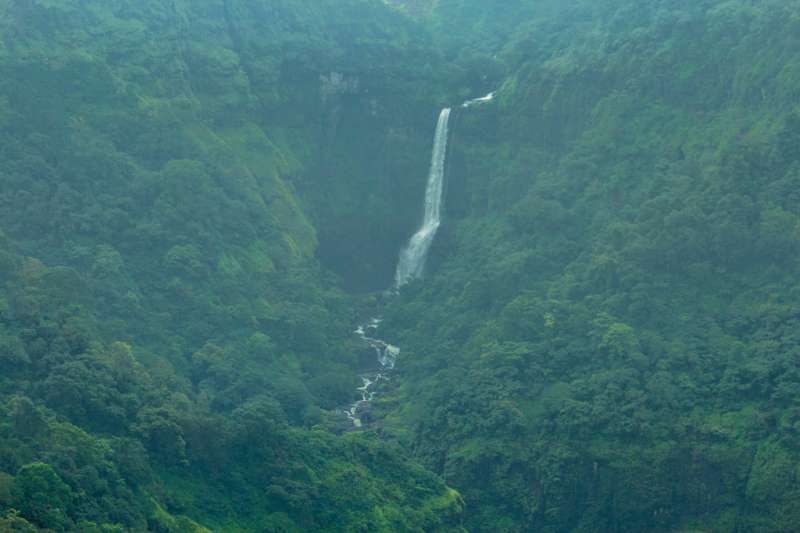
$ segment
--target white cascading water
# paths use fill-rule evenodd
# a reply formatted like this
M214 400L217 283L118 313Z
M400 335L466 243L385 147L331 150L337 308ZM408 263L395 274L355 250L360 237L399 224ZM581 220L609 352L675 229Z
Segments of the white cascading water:
M395 276L395 289L422 275L429 250L441 223L441 208L448 138L448 128L451 109L447 107L440 112L436 129L431 164L425 196L425 210L423 222L418 231L413 235L400 255ZM353 332L375 351L380 370L361 375L362 386L357 388L361 399L353 403L345 412L355 428L362 428L361 412L375 397L375 386L389 379L388 373L394 368L400 349L375 337L381 322L380 318L374 318L366 324L360 326ZM467 108L493 100L494 92L485 96L465 102L462 107Z
M399 288L406 283L422 275L429 250L441 223L441 208L446 156L447 152L448 127L451 108L444 108L439 116L435 134L432 158L425 195L424 218L421 226L401 252L395 275L395 287Z
M467 108L475 105L492 101L494 98L495 93L491 92L485 96L468 101L462 104L462 107Z
M386 373L394 368L396 359L400 352L399 348L372 336L377 332L381 319L374 318L366 324L360 326L353 332L375 351L377 359L382 371L373 372L361 375L362 386L357 389L362 399L353 403L345 413L355 428L363 427L359 412L365 405L372 401L375 395L374 386L383 381L388 380Z

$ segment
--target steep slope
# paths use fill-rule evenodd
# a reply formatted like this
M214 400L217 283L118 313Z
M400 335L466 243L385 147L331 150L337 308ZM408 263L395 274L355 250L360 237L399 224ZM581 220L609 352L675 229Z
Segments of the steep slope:
M343 208L334 215L364 217L385 205L387 193L368 166L349 165L350 155L361 149L362 136L348 139L344 125L361 118L374 121L373 139L405 136L411 145L428 136L403 119L402 107L422 95L399 94L406 88L396 69L425 46L424 32L380 3L363 1L97 1L1 0L0 5L0 483L0 529L34 527L58 531L174 531L459 530L460 497L394 447L366 435L335 436L328 430L339 424L333 409L352 400L359 362L352 335L353 303L314 255L333 239L319 220L325 213L324 196L297 195L317 182L320 195L348 183L355 196L378 198L364 213ZM389 220L397 242L415 225L412 211L400 210ZM411 180L397 187L409 195L416 185Z
M74 531L464 531L532 531L792 531L800 521L798 307L800 120L800 3L728 1L322 0L0 0L0 529ZM374 430L340 436L336 408L353 400L361 360L351 332L360 303L339 287L358 292L388 288L400 248L421 219L425 179L438 109L498 89L494 102L453 112L447 157L445 213L425 278L411 283L388 304L381 334L402 347L398 369L373 407Z
M448 173L447 218L434 248L434 269L428 280L410 285L390 307L384 331L402 348L400 390L384 401L388 429L465 496L470 531L791 531L799 522L798 374L797 313L800 210L795 200L799 159L797 93L800 86L799 4L795 2L644 2L608 1L519 9L515 33L503 46L490 48L509 71L493 104L460 113L453 127ZM470 10L473 23L494 8L491 3L439 2L430 16L452 43L472 36L473 27L456 25L446 7Z

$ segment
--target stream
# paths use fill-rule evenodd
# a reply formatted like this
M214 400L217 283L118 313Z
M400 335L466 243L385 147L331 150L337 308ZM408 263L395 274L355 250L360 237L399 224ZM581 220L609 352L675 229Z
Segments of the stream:
M359 327L353 332L375 351L379 369L368 373L361 374L362 386L357 389L361 398L352 404L345 412L355 428L362 428L362 421L360 415L361 410L374 399L376 386L382 382L389 380L389 374L394 368L400 349L375 337L381 322L380 318L374 318Z

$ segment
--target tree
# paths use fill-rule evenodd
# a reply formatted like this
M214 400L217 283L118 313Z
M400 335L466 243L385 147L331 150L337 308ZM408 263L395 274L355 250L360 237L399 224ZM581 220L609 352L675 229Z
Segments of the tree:
M15 397L11 405L11 418L15 432L21 436L29 438L35 438L39 436L47 430L47 423L39 407L37 406L27 397Z
M612 323L603 335L600 345L611 357L623 362L629 362L637 366L641 366L647 364L647 359L642 352L641 345L634 329L626 324L620 323Z
M21 515L40 526L58 531L68 531L72 525L68 513L73 501L73 495L70 487L63 482L50 465L39 462L35 462L22 467L15 477L11 490L12 505L20 511Z
M1 324L0 327L0 369L10 374L16 373L24 369L30 362L30 358L23 343L18 337L10 335Z
M11 533L36 533L38 530L33 525L20 515L18 511L13 508L6 513L5 517L0 518L0 531Z

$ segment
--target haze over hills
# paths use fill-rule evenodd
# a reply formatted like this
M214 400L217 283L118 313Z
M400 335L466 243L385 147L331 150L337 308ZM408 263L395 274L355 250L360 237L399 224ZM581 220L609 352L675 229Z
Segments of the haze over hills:
M402 0L0 0L0 531L118 532L505 531L793 531L800 522L800 287L797 282L800 245L800 3L793 0L574 0ZM493 98L463 108L462 104L493 91Z

